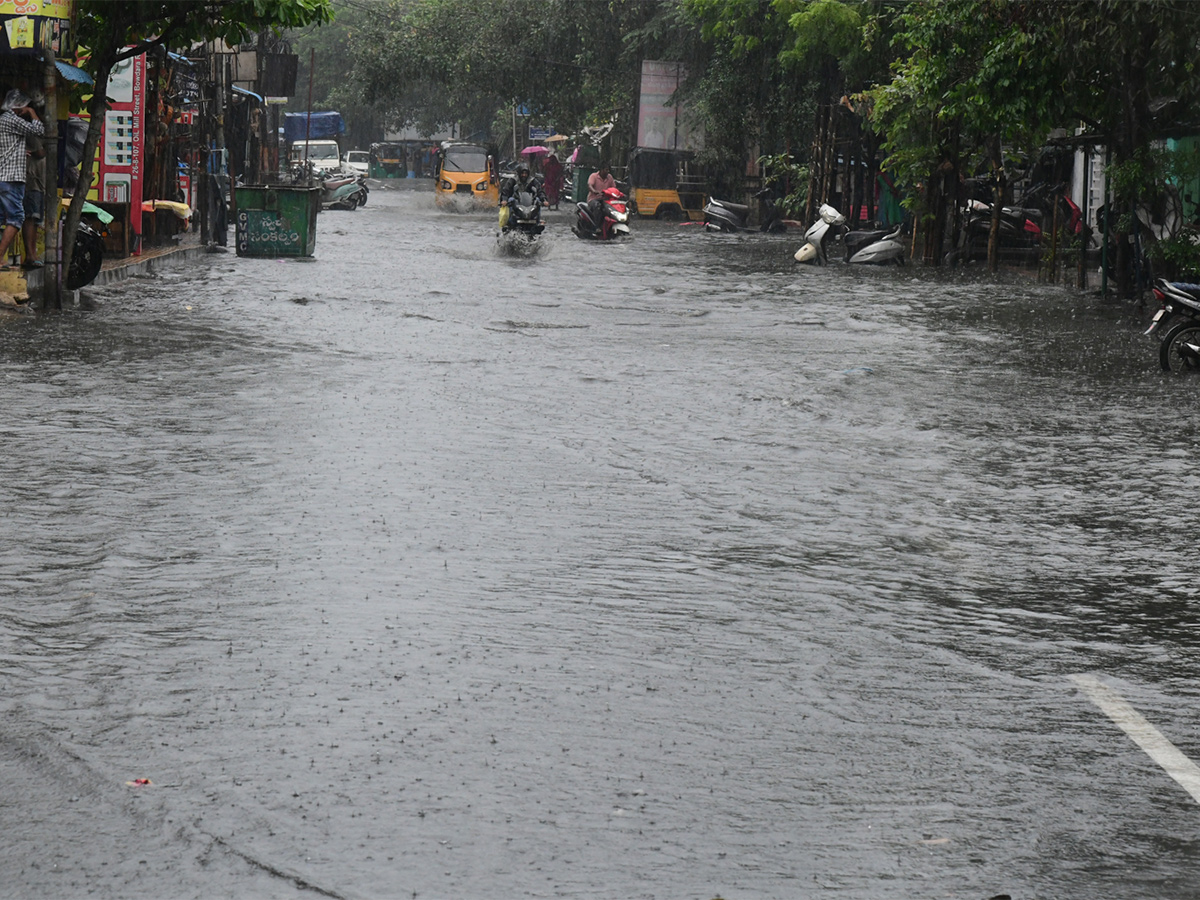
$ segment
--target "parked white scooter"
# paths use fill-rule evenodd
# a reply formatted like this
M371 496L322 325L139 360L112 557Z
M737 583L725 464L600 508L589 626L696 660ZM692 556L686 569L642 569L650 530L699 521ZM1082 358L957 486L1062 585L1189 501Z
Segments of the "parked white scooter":
M870 231L852 231L843 235L843 243L845 250L845 261L852 264L889 264L904 265L905 249L901 234L902 226L896 228Z
M818 219L805 233L805 244L795 253L794 258L801 263L814 262L819 265L825 265L828 260L826 245L831 236L845 232L845 216L828 204L821 204L818 213Z

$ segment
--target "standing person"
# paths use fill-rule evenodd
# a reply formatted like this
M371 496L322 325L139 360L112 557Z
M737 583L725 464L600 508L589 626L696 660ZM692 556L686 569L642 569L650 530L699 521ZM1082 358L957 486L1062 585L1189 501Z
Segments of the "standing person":
M557 209L563 180L563 167L559 161L556 154L552 153L547 157L545 165L544 186L548 204L552 209Z
M37 112L29 104L28 97L13 89L6 98L5 109L0 115L0 218L3 222L4 230L0 242L0 261L8 253L25 220L24 200L26 173L26 137L44 135L44 127ZM0 271L12 270L10 265L0 265Z
M24 250L22 268L27 270L41 268L44 264L38 259L37 248L38 229L44 217L44 192L45 188L46 152L42 137L30 135L26 137L27 171L23 208L25 216L22 226L22 240ZM35 95L30 104L40 115L44 115L44 100Z

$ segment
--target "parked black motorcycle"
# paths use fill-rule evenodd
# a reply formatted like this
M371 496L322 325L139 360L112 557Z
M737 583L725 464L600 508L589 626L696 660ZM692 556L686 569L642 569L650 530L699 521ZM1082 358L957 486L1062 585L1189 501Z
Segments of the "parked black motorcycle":
M1185 319L1174 326L1164 335L1160 348L1160 363L1164 371L1180 374L1200 372L1200 319Z
M1144 334L1148 335L1155 334L1162 338L1174 327L1184 321L1200 319L1200 285L1181 282L1171 282L1159 277L1153 285L1153 293L1160 305Z

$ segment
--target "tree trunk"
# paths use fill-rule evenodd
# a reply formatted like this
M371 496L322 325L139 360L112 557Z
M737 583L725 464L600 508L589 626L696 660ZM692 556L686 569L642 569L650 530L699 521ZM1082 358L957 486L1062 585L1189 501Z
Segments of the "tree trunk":
M80 177L69 207L63 229L63 284L67 281L74 250L74 237L77 232L87 194L90 189L95 169L95 155L107 108L107 86L115 58L105 58L98 61L95 71L94 93L88 103L89 126L82 154Z
M820 184L823 154L823 142L825 131L825 116L827 112L827 107L823 105L818 105L816 111L809 180L804 212L806 225L811 223L815 217L815 211L818 204L817 196Z
M61 208L58 198L58 104L56 59L52 48L47 41L43 49L45 57L43 80L43 89L46 99L46 107L44 144L46 148L43 217L45 252L45 263L42 269L42 294L39 301L41 309L62 309L62 280L59 264L59 239L58 224L61 219Z
M988 268L991 273L999 272L999 252L1001 215L1006 189L1006 180L1004 170L1000 137L997 133L989 141L989 154L992 171L992 205L988 247Z

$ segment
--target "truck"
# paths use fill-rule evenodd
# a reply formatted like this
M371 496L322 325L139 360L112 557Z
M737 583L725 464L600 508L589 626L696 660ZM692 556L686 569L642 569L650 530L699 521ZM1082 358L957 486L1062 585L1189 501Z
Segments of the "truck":
M324 171L336 171L340 169L342 154L338 136L345 134L345 125L341 114L335 110L309 113L285 113L283 132L288 151L287 158L290 166L301 164L307 159L316 169Z

